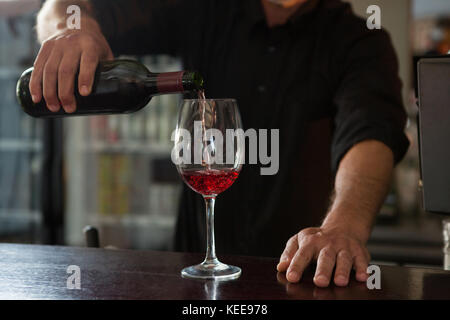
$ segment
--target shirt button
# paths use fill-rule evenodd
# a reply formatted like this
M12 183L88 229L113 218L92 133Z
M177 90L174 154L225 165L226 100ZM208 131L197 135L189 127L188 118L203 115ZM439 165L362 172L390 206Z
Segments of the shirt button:
M266 87L263 85L259 85L257 88L258 92L263 93L266 91Z

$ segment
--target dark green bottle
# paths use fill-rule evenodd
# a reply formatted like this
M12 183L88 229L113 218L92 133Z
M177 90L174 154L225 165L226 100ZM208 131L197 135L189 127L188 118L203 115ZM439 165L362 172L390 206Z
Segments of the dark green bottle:
M74 116L108 114L119 114L135 112L146 106L153 96L164 94L198 91L203 89L203 78L196 72L187 71L163 73L151 73L145 66L138 62L130 60L116 60L101 62L97 68L91 95L84 97L78 93L78 84L74 83L77 108L74 113L66 113L62 108L57 112L53 112L48 109L44 98L37 104L33 103L29 89L29 82L33 68L26 70L22 75L17 84L17 98L24 111L31 116L39 118L48 118Z

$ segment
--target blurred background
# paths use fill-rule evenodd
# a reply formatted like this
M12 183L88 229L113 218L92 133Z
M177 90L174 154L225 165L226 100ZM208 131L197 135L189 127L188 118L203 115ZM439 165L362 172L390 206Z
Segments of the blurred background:
M170 160L171 143L170 135L176 124L177 108L181 96L163 96L152 99L150 106L135 114L58 120L34 120L22 112L15 99L15 85L22 72L32 65L39 48L34 31L35 17L42 0L0 0L0 242L59 244L81 246L86 245L82 230L87 224L99 228L101 245L133 249L171 250L181 182ZM374 3L380 6L382 27L390 33L399 59L404 102L409 118L406 131L411 143L408 154L396 169L391 191L380 213L369 244L373 260L377 262L416 266L443 267L441 216L425 213L421 208L421 201L417 137L417 106L414 92L415 80L415 62L419 56L445 54L450 50L450 0L352 0L355 13L367 18L366 8ZM131 58L141 61L154 72L182 70L182 65L177 59L167 56L140 56Z

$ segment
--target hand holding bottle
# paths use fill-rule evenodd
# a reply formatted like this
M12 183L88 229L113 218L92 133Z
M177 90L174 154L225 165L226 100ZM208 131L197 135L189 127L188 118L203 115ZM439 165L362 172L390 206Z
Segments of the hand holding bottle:
M38 103L44 98L50 111L58 112L62 106L65 112L74 113L77 107L74 93L77 89L82 96L88 96L92 89L96 69L99 61L113 59L113 54L96 21L87 15L88 8L83 7L81 29L77 30L68 29L65 22L65 9L58 1L47 1L38 18L38 35L42 45L34 64L34 69L31 76L29 87L34 103ZM75 80L78 80L78 88L74 88ZM74 78L79 71L78 79ZM56 28L52 29L53 24Z

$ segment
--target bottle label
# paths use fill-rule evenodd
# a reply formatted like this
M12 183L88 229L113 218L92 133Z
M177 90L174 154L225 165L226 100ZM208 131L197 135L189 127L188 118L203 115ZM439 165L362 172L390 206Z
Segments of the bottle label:
M184 92L184 89L182 81L184 73L184 71L180 71L182 72L171 72L158 74L157 79L157 88L159 92L160 93L183 92Z

